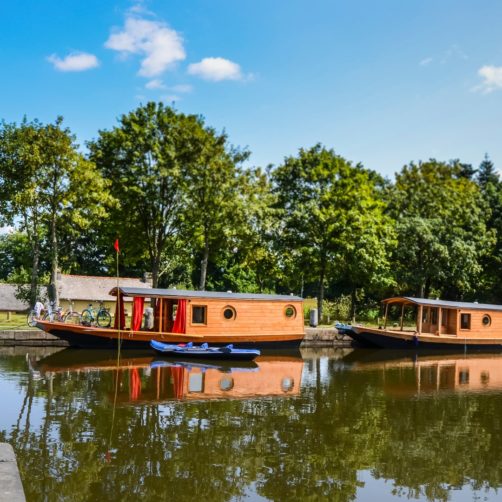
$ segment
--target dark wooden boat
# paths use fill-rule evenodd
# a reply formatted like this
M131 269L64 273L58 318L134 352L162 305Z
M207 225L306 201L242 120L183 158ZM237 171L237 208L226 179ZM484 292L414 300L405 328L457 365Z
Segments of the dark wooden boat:
M222 347L210 347L207 343L197 346L190 343L183 345L168 344L152 340L150 345L156 352L169 357L179 357L185 359L205 359L243 360L247 361L252 360L260 355L260 351L253 349L242 349L234 348L232 344Z
M298 348L304 336L303 300L298 296L232 293L143 288L120 287L112 289L111 295L117 296L117 307L113 327L85 326L38 320L37 327L55 336L68 342L70 346L87 347L116 348L120 342L122 348L149 348L149 343L153 340L175 344L191 342L207 343L213 346L223 346L231 344L239 348L255 349L260 348L283 349ZM126 321L123 301L125 297L134 299L131 319ZM149 304L153 305L152 324L148 325L144 312Z
M396 349L471 350L502 350L502 306L495 305L406 297L397 297L384 300L385 314L382 325L378 327L370 327L362 325L337 325L339 332L349 335L361 346ZM391 309L397 315L393 322Z

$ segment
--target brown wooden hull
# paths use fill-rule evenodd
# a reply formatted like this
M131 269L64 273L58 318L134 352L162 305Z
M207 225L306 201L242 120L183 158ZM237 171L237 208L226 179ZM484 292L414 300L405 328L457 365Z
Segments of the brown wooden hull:
M71 346L80 347L89 347L112 348L117 347L119 340L122 348L148 348L151 340L161 341L174 344L191 342L196 343L206 343L218 346L230 344L245 348L297 348L303 339L304 333L288 334L261 333L257 334L237 334L229 333L201 335L196 334L163 333L157 332L122 330L66 324L58 322L38 321L37 327L59 338L67 341Z
M346 334L352 337L355 341L364 346L397 349L444 349L463 350L467 349L472 350L502 350L502 337L478 338L480 337L463 337L451 335L444 335L422 334L418 335L414 332L384 330L382 329L359 326L352 326L351 329L346 330Z

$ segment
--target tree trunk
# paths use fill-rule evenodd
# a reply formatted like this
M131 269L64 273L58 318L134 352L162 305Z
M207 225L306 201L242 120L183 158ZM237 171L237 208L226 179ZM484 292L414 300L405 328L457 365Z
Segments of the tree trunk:
M50 295L50 299L54 302L56 306L59 305L58 278L58 246L56 230L56 216L54 212L51 219L50 231L51 235L51 270L50 289L49 287Z
M355 323L356 315L356 304L357 300L356 296L357 288L355 287L353 287L351 293L351 314L352 322Z
M209 244L207 239L205 239L204 249L203 253L203 257L201 261L201 272L200 277L199 290L204 291L205 289L208 262L209 252Z
M38 273L39 265L40 245L38 233L38 227L35 222L34 229L32 240L32 250L33 254L32 261L31 282L30 287L30 306L33 308L37 300L38 290Z
M318 307L318 321L320 325L322 322L323 306L322 308L324 297L324 285L325 273L326 265L324 256L321 260L321 266L319 280L319 285L317 305Z
M160 255L158 255L153 258L152 263L152 288L157 288L158 286L159 277L160 263Z

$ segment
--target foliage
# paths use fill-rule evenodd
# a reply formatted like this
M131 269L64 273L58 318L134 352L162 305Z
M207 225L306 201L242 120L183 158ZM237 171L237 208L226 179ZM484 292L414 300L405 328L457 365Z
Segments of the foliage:
M427 297L434 289L450 298L460 298L475 291L481 274L481 259L490 253L494 243L494 232L487 228L487 215L490 211L476 183L464 176L463 166L456 161L444 163L433 160L426 162L412 163L396 175L396 182L390 193L390 213L396 221L396 228L399 244L395 250L396 276L401 290L411 292L421 297Z

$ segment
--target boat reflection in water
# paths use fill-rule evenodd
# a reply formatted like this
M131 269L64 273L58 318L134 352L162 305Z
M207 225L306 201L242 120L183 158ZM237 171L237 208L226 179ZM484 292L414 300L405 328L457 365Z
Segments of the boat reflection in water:
M415 395L424 395L446 393L500 392L502 388L502 358L500 354L480 353L425 353L420 352L412 354L408 351L390 351L359 349L354 351L345 358L344 362L349 363L353 371L375 371L380 374L383 380L383 388L386 393L395 397L409 397Z
M303 361L300 356L263 355L250 362L200 361L189 361L161 359L149 352L124 352L118 360L115 351L78 350L69 348L41 360L32 366L45 377L51 377L54 373L69 372L113 372L112 387L107 395L108 399L119 404L139 404L156 403L173 400L243 399L265 397L283 397L299 395L303 366Z

